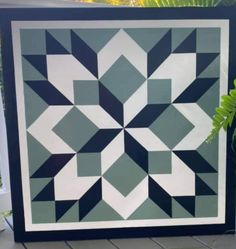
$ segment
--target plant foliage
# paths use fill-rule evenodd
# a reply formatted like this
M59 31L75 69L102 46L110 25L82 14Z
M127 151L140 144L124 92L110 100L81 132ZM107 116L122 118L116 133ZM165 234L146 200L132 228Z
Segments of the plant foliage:
M229 127L231 127L235 117L236 111L236 78L234 81L234 88L230 91L228 95L224 95L221 97L221 101L220 106L216 108L212 123L212 128L211 132L206 141L207 142L209 143L219 132L222 128L226 131ZM236 134L234 134L233 140L234 138Z
M143 0L142 2L142 6L145 7L187 7L194 6L205 7L216 6L222 1L220 0Z

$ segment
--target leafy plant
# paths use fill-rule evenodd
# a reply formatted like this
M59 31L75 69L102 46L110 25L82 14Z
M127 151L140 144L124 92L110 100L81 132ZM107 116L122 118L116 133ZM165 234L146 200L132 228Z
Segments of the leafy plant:
M221 1L222 0L143 0L142 2L142 6L145 7L181 7L186 6L184 7L193 6L207 7L214 6L218 5Z
M236 78L234 81L234 88L230 91L228 95L225 95L221 97L221 101L220 106L216 108L212 123L212 128L211 132L206 141L207 142L209 143L217 135L222 128L226 131L229 127L231 127L235 118L236 112ZM233 141L236 135L236 131L235 129L233 136Z

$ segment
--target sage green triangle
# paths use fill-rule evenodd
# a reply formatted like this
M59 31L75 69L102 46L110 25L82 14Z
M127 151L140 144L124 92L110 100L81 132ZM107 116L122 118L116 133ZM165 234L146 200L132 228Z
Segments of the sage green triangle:
M163 37L169 30L168 28L131 28L129 29L125 29L125 32L128 33L131 38L136 41L137 44L141 47L147 52L149 52Z
M39 80L48 80L34 67L23 57L22 58L22 65L23 77L24 81Z
M218 107L219 103L219 81L216 81L201 97L197 102L197 104L212 118L215 113L215 108Z
M42 145L31 135L28 132L27 136L28 150L29 169L30 176L36 172L40 167L49 157L51 155L49 151Z
M215 137L210 143L206 143L205 141L199 146L197 150L200 155L216 170L218 169L218 137Z
M120 29L76 29L74 30L73 30L82 40L86 42L88 46L94 50L95 52L99 52L108 42L119 30Z
M79 220L79 203L77 202L63 215L57 222L61 223L68 222L78 222Z
M36 93L26 84L24 84L25 105L25 109L26 123L27 129L40 115L41 114L48 108L48 104Z
M198 77L199 78L216 78L220 76L220 56L217 56L208 66Z
M123 218L113 209L104 201L102 200L82 219L83 223L85 220L86 222L91 221L106 221L123 220Z
M46 186L52 179L53 178L33 178L31 179L30 180L30 186L31 196L31 200L33 200Z
M198 174L197 174L206 184L208 186L216 193L218 192L218 173L200 173Z
M68 29L49 29L51 30L47 30L65 49L69 52L71 53L72 49L71 51L71 31Z
M170 218L164 211L149 198L145 200L128 219L130 220L145 219L161 219Z
M172 30L172 51L174 51L194 30L195 29L189 28L175 28L173 29Z
M194 217L182 206L173 198L172 199L172 218L189 218Z

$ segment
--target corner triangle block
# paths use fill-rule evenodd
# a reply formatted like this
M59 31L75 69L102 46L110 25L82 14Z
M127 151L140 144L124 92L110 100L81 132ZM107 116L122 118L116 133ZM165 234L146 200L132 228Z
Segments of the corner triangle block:
M33 200L34 201L50 201L55 200L54 187L54 180L51 180L46 186Z
M206 182L203 181L200 177L196 175L195 190L196 188L196 196L201 196L212 195L216 195L215 191L214 191L210 188L211 187L207 185Z
M47 54L69 54L69 53L65 47L53 37L50 33L46 31L46 48Z
M196 67L197 76L198 76L213 62L219 54L220 53L197 53L197 69Z
M46 55L24 55L23 57L38 71L46 78L47 78L47 70Z
M67 212L77 201L75 200L70 200L66 201L56 201L56 219L57 221L64 216Z
M195 196L180 196L178 197L174 197L175 200L183 207L193 216L195 216Z
M196 30L195 30L174 50L174 53L196 53Z

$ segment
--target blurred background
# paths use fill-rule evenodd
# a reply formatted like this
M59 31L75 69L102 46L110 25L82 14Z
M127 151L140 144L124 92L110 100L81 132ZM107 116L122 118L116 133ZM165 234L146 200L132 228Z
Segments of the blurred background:
M111 5L118 5L138 7L172 7L193 6L200 6L204 7L208 6L208 7L224 5L231 5L236 4L236 0L81 0L76 0L77 2L94 3L103 3Z
M198 7L208 7L225 6L236 5L236 0L40 0L42 1L34 0L0 0L0 7L14 7L11 5L22 7L34 7L38 6L43 7L96 7L101 7L108 6L106 7L118 6L141 7L184 7L188 6L189 7L193 6Z

